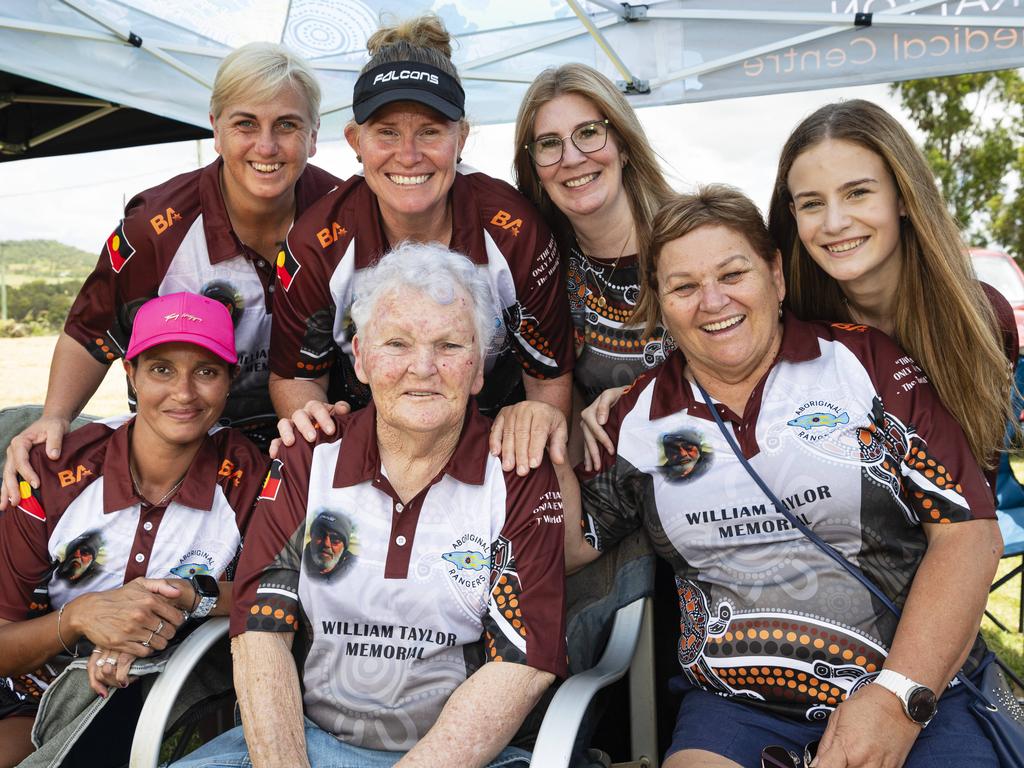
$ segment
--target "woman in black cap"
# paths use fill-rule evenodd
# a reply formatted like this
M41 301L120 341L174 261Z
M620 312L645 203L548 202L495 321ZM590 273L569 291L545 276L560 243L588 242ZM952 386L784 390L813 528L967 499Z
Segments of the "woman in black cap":
M355 330L348 311L358 289L360 272L401 241L438 242L468 256L489 278L508 332L500 333L487 358L484 388L476 400L488 415L524 398L542 400L569 412L573 358L570 321L554 238L535 208L512 187L461 164L461 155L468 133L464 92L451 58L450 38L439 18L428 14L376 32L367 43L371 58L355 83L352 120L344 132L364 170L323 198L294 225L278 264L282 285L276 303L271 348L271 392L278 415L294 418L294 425L308 440L314 437L313 421L331 430L330 403L344 402L355 408L368 402L368 390L351 374L350 342ZM282 435L290 445L293 426L282 421Z

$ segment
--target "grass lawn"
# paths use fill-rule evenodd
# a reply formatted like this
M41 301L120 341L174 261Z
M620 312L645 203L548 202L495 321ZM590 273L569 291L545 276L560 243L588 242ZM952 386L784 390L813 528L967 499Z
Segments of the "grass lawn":
M1017 633L1020 604L1020 574L989 595L988 610L1013 632L1002 632L987 616L982 622L982 633L990 649L994 651L1004 663L1011 668L1018 677L1024 679L1024 635ZM997 579L1015 568L1021 561L1020 556L1004 559L1000 564L997 574Z

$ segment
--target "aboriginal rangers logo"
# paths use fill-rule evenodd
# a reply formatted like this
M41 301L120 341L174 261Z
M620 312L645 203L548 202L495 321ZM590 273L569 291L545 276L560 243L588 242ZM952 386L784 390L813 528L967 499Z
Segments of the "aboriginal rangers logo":
M449 577L453 579L457 584L467 588L476 588L486 583L490 574L490 564L489 547L486 541L478 535L473 533L466 533L453 542L451 550L441 553L441 559L445 562Z

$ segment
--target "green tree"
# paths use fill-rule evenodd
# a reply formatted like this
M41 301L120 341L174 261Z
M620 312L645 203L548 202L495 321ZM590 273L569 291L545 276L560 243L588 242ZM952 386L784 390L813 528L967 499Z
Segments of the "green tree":
M1024 82L1018 69L906 81L894 84L891 89L924 137L922 148L938 180L950 210L964 229L967 240L973 245L982 246L993 243L1005 246L1017 259L1024 259L1024 202L1016 188L1024 175L1024 111L1022 105Z

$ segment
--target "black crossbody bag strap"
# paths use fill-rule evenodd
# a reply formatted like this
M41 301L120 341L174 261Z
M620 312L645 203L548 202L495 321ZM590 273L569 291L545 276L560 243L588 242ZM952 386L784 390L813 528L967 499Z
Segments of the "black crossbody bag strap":
M709 395L695 379L694 384L700 393L705 404L711 413L721 432L739 461L758 486L772 502L777 511L822 551L841 566L870 592L891 612L899 619L901 611L890 598L881 591L875 584L833 547L823 540L787 508L768 486L747 460L713 404ZM965 687L987 705L991 707L986 696L960 672L955 676Z

